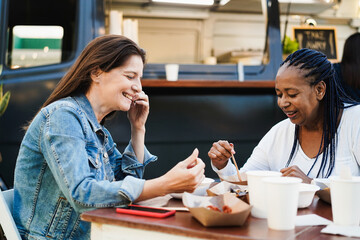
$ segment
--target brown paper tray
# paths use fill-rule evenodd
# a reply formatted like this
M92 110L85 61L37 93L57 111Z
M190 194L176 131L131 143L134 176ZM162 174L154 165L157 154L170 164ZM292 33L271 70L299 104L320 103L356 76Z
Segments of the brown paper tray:
M330 188L324 188L324 189L317 191L316 194L320 199L330 204L331 204Z
M198 196L185 192L183 198L183 202L185 206L189 208L189 210L195 219L197 219L202 225L206 227L225 226L240 226L244 224L246 220L250 213L252 206L239 199L232 194L228 193L222 195L211 197ZM232 213L227 213L215 211L206 207L210 205L214 206L220 209L225 205L226 205L232 209Z

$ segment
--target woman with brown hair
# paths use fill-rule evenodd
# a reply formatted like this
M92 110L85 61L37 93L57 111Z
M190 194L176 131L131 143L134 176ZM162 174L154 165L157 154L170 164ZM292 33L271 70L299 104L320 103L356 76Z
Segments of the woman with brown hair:
M89 239L90 224L80 220L80 213L95 208L114 207L175 192L194 191L204 178L204 163L198 157L197 149L186 159L180 162L163 176L146 181L142 179L145 166L157 159L144 147L145 125L149 112L149 97L142 91L141 80L145 59L145 52L132 41L122 36L108 35L96 39L89 43L70 70L62 79L30 124L21 145L15 169L14 196L14 218L22 238L27 239ZM122 154L118 151L112 137L103 124L107 117L116 111L126 111L131 125L131 141Z

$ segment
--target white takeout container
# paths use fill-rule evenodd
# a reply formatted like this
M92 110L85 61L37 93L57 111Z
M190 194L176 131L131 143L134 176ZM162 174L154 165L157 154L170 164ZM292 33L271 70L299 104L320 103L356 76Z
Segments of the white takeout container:
M216 196L224 194L228 192L231 192L231 189L235 190L246 191L247 191L247 186L242 185L238 185L225 181L223 181L208 189L207 188L207 192L208 196Z
M203 181L201 183L199 187L203 187L208 186L215 181L215 180L211 178L205 177Z
M207 188L208 190L210 186L215 180L211 178L207 178L207 176L202 182L195 190L193 193L193 194L202 196L206 196L207 194ZM182 199L183 193L171 193L170 196L177 199Z
M299 193L298 208L305 208L309 206L312 202L315 194L320 188L319 186L311 184L300 183L299 189Z
M245 172L240 172L241 181L240 182L237 173L236 175L224 176L219 176L219 177L221 181L225 181L236 184L241 185L247 185L247 176Z
M322 200L330 204L331 204L330 187L330 180L327 178L316 178L312 180L312 184L316 185L320 187L320 190L316 192L316 195Z
M315 178L312 180L312 184L319 186L321 190L322 189L329 188L330 186L330 180L327 178Z

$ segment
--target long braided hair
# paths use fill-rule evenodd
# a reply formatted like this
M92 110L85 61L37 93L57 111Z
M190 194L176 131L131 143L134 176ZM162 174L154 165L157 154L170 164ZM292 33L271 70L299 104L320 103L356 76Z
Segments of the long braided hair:
M323 53L314 50L303 48L289 55L281 64L281 66L288 62L288 67L292 66L304 71L305 75L304 78L311 80L310 85L313 86L322 81L326 84L326 91L323 99L322 100L324 107L323 130L321 144L315 160L307 175L309 174L317 161L322 151L323 153L320 168L316 177L322 176L326 178L330 176L335 164L335 152L337 128L337 121L342 108L343 109L357 104L359 104L346 95L343 87L340 83L338 79L332 64ZM295 135L292 150L286 165L287 168L290 164L298 147L299 126L296 124L295 131ZM326 165L328 165L327 171L326 169Z

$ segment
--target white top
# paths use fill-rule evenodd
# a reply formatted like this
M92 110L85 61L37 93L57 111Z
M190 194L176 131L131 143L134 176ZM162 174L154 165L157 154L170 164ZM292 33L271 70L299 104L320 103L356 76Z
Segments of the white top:
M273 126L270 130L262 139L254 149L250 157L239 172L245 172L251 170L265 170L278 171L285 167L290 155L294 141L295 125L288 118ZM360 176L360 105L344 109L338 129L338 141L335 150L335 165L331 175L340 175L340 169L342 165L346 165L350 167L353 176ZM303 151L299 144L290 165L297 165L307 175L316 158L309 158ZM226 167L220 170L212 165L213 170L218 174L220 178L227 179L228 176L236 175L236 169L232 162L228 161ZM307 177L315 178L319 170L322 159L322 153L313 168ZM326 165L324 175L326 174L329 165ZM320 173L319 178L325 177Z

